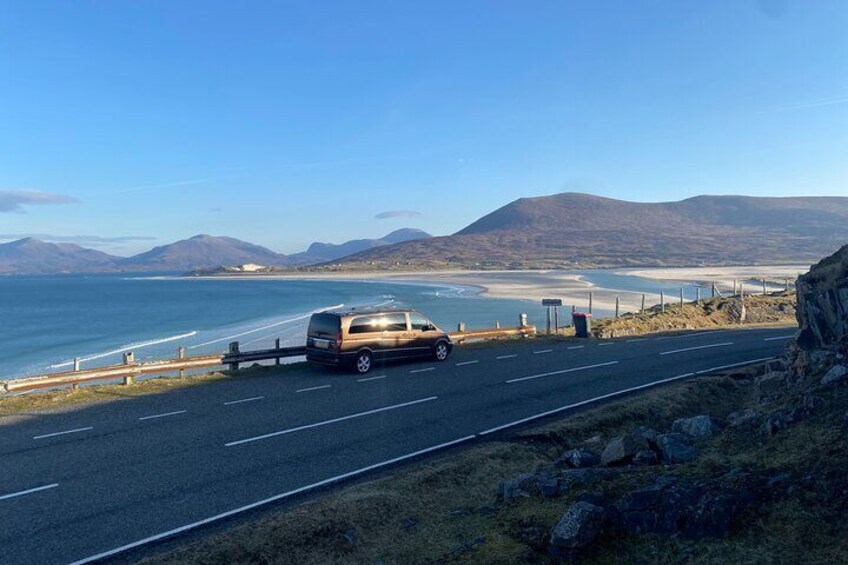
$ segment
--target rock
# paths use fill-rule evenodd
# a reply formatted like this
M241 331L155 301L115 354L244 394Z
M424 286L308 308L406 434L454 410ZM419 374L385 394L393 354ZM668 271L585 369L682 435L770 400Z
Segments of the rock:
M836 365L827 372L821 380L821 385L827 385L848 380L848 367L841 365Z
M659 463L659 459L655 451L650 449L648 450L642 450L636 453L633 458L633 464L645 466L646 465L655 465Z
M677 433L669 433L658 436L657 443L660 450L662 461L668 464L674 464L687 462L697 458L697 451L689 443L684 435Z
M800 330L796 341L800 348L807 351L824 348L831 345L843 343L848 335L848 244L830 257L823 259L806 274L798 278L796 285L798 302L796 313Z
M526 473L514 478L500 482L496 488L496 496L499 501L507 501L521 497L528 497L535 481L535 475L531 473Z
M700 415L695 417L678 419L673 422L672 429L675 432L683 433L696 439L706 439L711 437L721 429L716 421L709 416L705 415Z
M654 429L643 426L638 426L633 432L633 434L643 437L648 443L649 448L653 449L657 449L656 439L661 434Z
M575 502L587 502L593 504L597 506L603 507L606 501L606 497L604 493L599 491L585 491L576 497Z
M765 374L757 379L757 387L758 397L761 399L769 398L777 395L786 388L786 382L787 372L775 371Z
M706 495L699 499L697 503L688 510L686 519L681 533L687 537L699 539L706 537L713 537L724 536L729 532L733 518L745 503L745 497L736 492L714 495Z
M733 427L738 427L747 424L756 420L759 418L759 414L755 410L750 409L739 410L728 415L726 419L728 426Z
M576 468L590 467L600 463L600 458L596 453L584 448L571 449L565 453L557 460L555 464L560 465L567 465Z
M601 530L604 518L604 512L602 508L588 502L576 502L562 516L551 533L550 543L553 548L569 550L580 549L586 547L597 537Z
M632 434L627 434L610 439L605 447L601 456L601 464L607 466L612 465L629 463L634 455L638 452L649 448L647 440L640 435Z

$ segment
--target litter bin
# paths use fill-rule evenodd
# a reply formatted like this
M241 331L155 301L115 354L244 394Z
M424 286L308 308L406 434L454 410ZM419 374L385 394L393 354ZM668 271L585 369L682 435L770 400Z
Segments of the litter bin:
M579 338L588 338L591 330L591 323L592 313L573 312L572 314L573 324L575 328L575 335Z

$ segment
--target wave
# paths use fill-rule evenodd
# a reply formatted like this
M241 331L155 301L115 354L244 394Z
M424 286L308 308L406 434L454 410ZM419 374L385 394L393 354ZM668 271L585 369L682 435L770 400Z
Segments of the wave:
M196 335L198 331L192 331L182 334L169 337L126 345L116 349L79 358L79 362L86 362L130 351L187 338ZM74 365L74 360L48 366L48 368L53 369Z

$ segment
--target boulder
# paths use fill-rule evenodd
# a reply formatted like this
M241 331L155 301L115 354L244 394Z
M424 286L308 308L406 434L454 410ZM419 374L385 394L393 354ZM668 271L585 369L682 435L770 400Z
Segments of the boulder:
M590 544L598 535L601 531L604 519L604 512L602 508L588 502L577 502L570 507L561 517L551 533L550 543L552 548L570 550L581 549Z
M633 464L642 466L649 465L655 465L659 463L659 459L656 452L650 449L646 450L642 450L636 453L633 458Z
M499 501L507 501L521 497L529 497L536 478L534 474L530 473L525 473L514 478L503 481L498 484L496 488L496 496Z
M806 274L799 277L796 284L798 305L796 311L796 316L800 329L796 343L804 350L822 349L840 343L844 344L848 334L848 244L831 256L820 261Z
M728 426L733 427L739 427L754 421L758 419L759 417L758 413L751 409L739 410L728 415L726 419Z
M605 466L629 463L635 454L643 450L649 449L648 441L642 436L635 434L625 434L611 439L605 447L601 455L601 459L600 463Z
M563 454L555 463L562 466L565 465L576 468L582 468L594 466L600 463L600 457L594 452L584 448L579 448L575 449L572 449Z
M821 385L827 385L844 381L848 381L848 367L841 365L834 365L824 376L821 380Z
M689 443L688 439L683 434L671 432L673 433L661 434L657 439L657 443L661 454L662 462L669 464L674 464L687 462L697 458L697 451Z
M718 423L708 415L700 415L695 417L678 419L673 422L672 431L685 434L696 439L706 439L711 437L721 429Z

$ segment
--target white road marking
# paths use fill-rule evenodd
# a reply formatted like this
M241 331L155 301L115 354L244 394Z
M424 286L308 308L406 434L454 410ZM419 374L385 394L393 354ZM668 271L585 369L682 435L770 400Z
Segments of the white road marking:
M581 345L577 346L571 346L566 349L571 350L581 349L585 347L584 345Z
M50 484L21 491L4 495L0 495L0 500L3 500L18 497L37 492L54 488L58 486L58 482L53 484Z
M550 349L545 349L547 350L541 350L532 352L535 354L543 354L550 353L554 350Z
M253 509L334 483L366 473L370 471L388 466L475 439L474 434L420 450L364 467L286 492L249 504L170 530L109 550L75 561L69 565L84 565L102 560L141 546L168 538L173 536Z
M635 339L631 339L625 341L628 343L645 341L648 341L648 338L639 338Z
M310 387L302 389L296 390L296 393L299 393L312 391L324 389L331 388L332 385L322 385L320 386Z
M235 400L222 403L225 405L231 405L249 402L263 399L266 397L262 396L256 396L258 397L244 398L246 399Z
M357 382L364 382L382 379L386 378L386 375L378 375L380 376L369 377L367 378L357 379Z
M763 358L745 361L738 363L709 368L704 370L697 371L696 374L702 374L719 370L741 366L775 359L775 357L769 357L767 358Z
M619 363L619 361L613 361L609 362L561 370L545 373L524 377L504 381L510 384L523 381L545 377L562 374L585 370L607 366L613 365Z
M457 363L456 364L457 367L462 366L470 365L479 363L479 360L471 360L473 361L469 361Z
M724 333L726 333L731 330L708 330L688 334L671 336L663 336L652 338L658 340L666 340L681 339L701 336L708 335L714 335Z
M226 447L234 446L257 441L296 432L340 422L365 416L419 404L437 399L439 397L434 396L417 400L366 411L315 423L296 427L231 442L225 444Z
M426 372L435 370L435 367L430 367L426 368L413 370L410 371L410 375L411 374Z
M495 427L481 432L476 435L483 436L515 426L538 419L564 411L599 401L657 385L692 376L694 376L694 373L687 373L682 375L660 380L600 396L558 408L506 424Z
M722 342L724 343L706 345L674 350L662 352L660 354L661 356L679 353L697 350L711 348L728 346L733 345L733 342Z
M175 411L171 412L152 415L147 416L138 418L139 421L166 417L186 413L186 410L179 411Z
M790 339L794 337L794 333L793 335L780 336L768 338L765 338L764 341L786 340Z
M505 355L497 356L496 359L501 360L513 358L517 357L517 354L508 354L510 355Z
M599 343L598 345L599 347L608 346L614 345L614 343Z
M45 434L39 435L33 437L34 440L46 438L68 434L75 433L92 430L94 427L85 427L63 431Z

